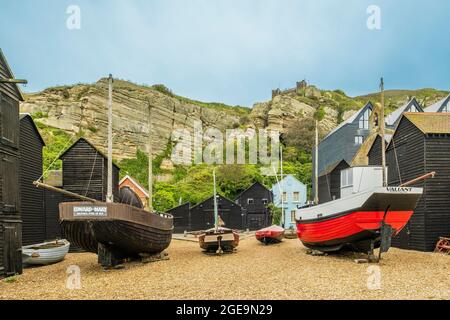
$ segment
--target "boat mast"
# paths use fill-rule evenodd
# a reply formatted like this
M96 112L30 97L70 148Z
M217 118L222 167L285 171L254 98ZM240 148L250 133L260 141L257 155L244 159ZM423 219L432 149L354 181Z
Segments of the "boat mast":
M152 159L152 152L153 154L152 145L152 128L151 113L152 107L150 103L149 102L148 111L148 128L149 132L148 143L148 184L149 185L148 190L149 197L148 198L148 210L151 211L153 210L152 199L153 201L153 180Z
M381 100L380 121L380 129L381 133L382 149L382 169L383 185L385 188L388 184L387 180L386 165L385 133L385 126L384 103L385 105L384 98L384 80L385 79L381 78L380 86L381 96Z
M283 175L283 151L282 144L280 144L280 178L281 196L281 209L282 211L281 222L283 229L285 226L285 219L284 200L284 196Z
M214 211L215 225L215 229L217 232L219 225L218 210L217 201L216 183L215 169L213 171L213 179L214 187L213 191L214 195Z
M319 202L318 189L318 154L319 134L319 129L318 131L319 122L317 118L315 121L315 154L314 161L315 159L314 168L314 203L317 205Z
M112 105L113 78L110 73L108 81L108 115L108 156L107 171L108 169L107 176L107 194L106 203L113 203L112 178L112 156L113 158L112 151L113 146L112 141L112 124L113 120Z

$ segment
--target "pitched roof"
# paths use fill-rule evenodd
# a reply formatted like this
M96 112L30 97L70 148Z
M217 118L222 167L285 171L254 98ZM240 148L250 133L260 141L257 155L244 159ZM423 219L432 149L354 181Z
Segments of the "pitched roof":
M444 104L450 99L450 95L448 95L448 96L444 98L424 109L424 112L439 112L439 111Z
M323 171L319 174L319 177L326 175L330 173L334 170L343 162L349 166L350 167L346 160L342 159L342 160L336 162L329 166Z
M122 179L121 179L119 183L119 188L124 181L128 179L129 180L142 192L143 192L146 197L149 197L149 193L147 189L145 188L138 182L130 176L128 175L127 175Z
M79 143L84 141L85 142L89 145L95 150L96 150L98 154L99 154L105 159L107 159L107 156L96 147L90 142L86 139L82 137L81 137L74 143L65 151L60 155L59 159L63 159L66 154L76 145ZM120 170L120 167L113 162L113 166Z
M8 76L13 79L15 78L13 73L9 65L3 52L0 47L0 62L1 60L6 68L6 70L9 74ZM8 85L12 85L15 89L20 101L24 101L24 98L22 92L20 88L17 84L10 84Z
M290 178L299 183L300 184L304 185L305 187L305 185L291 174L287 174L283 179L273 185L271 189L272 191L276 188L275 187L281 184L284 184L284 181L288 179L289 178Z
M242 195L251 189L255 186L259 185L263 188L267 190L268 192L272 192L264 186L264 185L259 182L256 182L254 183L246 189L239 194L235 199L235 200L239 199Z
M450 113L405 113L404 116L406 118L425 134L431 133L438 134L450 134Z
M219 194L216 195L221 199L223 199L231 204L232 204L243 209L242 206L227 198ZM209 200L214 198L214 195L212 195L201 202L197 204L190 208L193 209L203 204Z
M21 121L25 119L31 120L30 121L31 123L33 128L37 134L37 135L43 146L45 146L46 145L35 123L33 119L30 114L26 113L20 113L19 117Z
M353 123L367 107L370 107L372 109L373 107L371 102L368 102L367 104L350 117L346 120L344 121L338 126L324 137L323 140L327 139L330 136L346 125L349 124Z
M396 123L396 121L400 119L402 114L413 104L417 107L419 107L420 111L423 112L423 110L417 102L416 98L414 97L409 101L405 104L398 108L389 115L386 117L385 121L387 125L392 126Z

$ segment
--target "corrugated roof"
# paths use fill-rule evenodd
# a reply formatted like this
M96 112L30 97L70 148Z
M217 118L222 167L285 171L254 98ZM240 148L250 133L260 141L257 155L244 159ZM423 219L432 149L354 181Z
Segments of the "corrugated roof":
M448 96L440 100L434 104L424 109L425 112L438 112L445 103L450 97L450 95L448 95Z
M420 130L425 134L429 133L442 134L450 134L450 113L404 113L404 117L405 117L411 122Z

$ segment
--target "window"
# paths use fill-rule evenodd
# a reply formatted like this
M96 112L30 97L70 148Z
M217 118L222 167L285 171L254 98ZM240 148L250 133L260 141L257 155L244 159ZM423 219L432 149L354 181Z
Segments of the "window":
M447 103L447 105L443 107L442 112L450 112L450 103Z
M282 196L282 200L283 202L287 202L287 192L283 192Z
M291 223L295 222L295 216L296 210L291 210Z
M364 139L364 137L362 136L355 136L355 145L361 145L363 143Z
M262 203L264 204L268 204L268 199L262 199Z
M417 108L413 105L412 105L409 111L410 112L419 112Z
M300 192L294 192L293 195L293 202L300 202Z
M359 129L369 129L369 123L370 113L370 109L367 109L360 118L359 121Z
M341 172L341 187L348 187L353 185L353 169L349 168L351 169L343 170Z
M247 204L254 204L254 199L252 198L248 198L247 200Z

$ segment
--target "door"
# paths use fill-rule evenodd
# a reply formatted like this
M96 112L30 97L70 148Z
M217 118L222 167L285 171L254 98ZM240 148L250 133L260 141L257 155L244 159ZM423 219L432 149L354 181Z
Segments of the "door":
M247 228L252 231L261 229L265 227L266 227L265 218L263 215L255 215L249 214L247 215L248 219Z
M18 103L5 95L0 93L0 123L1 121L0 130L0 144L16 149L18 148L19 130L19 108Z
M17 213L19 210L19 167L18 169L19 163L18 158L4 153L0 153L0 185L1 183L0 189L1 193L0 204L1 208L0 209L3 213L12 214Z
M4 246L3 250L4 256L4 264L5 272L6 276L11 276L22 273L21 240L21 232L19 223L4 223Z

